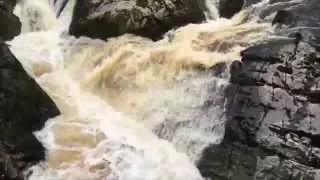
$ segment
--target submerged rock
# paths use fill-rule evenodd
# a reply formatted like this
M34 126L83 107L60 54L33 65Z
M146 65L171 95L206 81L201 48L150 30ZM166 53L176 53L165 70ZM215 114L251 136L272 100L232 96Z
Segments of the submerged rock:
M132 33L154 39L160 38L164 33L173 28L179 26L189 23L195 23L204 20L204 15L198 1L192 0L101 0L97 1L91 0L79 0L76 4L69 33L75 36L87 36L93 38L105 39L109 37L118 36L127 33Z
M8 47L2 42L0 45L0 179L6 180L15 179L22 179L22 171L26 168L44 159L45 154L43 146L37 140L33 133L35 131L39 130L43 127L46 120L59 114L57 107L47 94L38 86L35 80L28 76L19 62L11 53Z
M227 89L226 96L227 100L226 109L227 120L224 139L221 144L213 145L206 149L198 165L203 176L218 180L267 180L271 179L290 180L315 180L320 178L320 98L320 53L318 45L320 42L318 37L320 12L317 0L308 0L287 9L280 9L275 21L277 34L288 38L275 39L265 43L251 47L242 52L242 63L236 62L231 65L231 84Z
M21 33L21 23L18 17L13 14L13 10L16 2L15 0L0 0L0 18L1 16L0 25L0 39L5 40L10 40L15 36Z

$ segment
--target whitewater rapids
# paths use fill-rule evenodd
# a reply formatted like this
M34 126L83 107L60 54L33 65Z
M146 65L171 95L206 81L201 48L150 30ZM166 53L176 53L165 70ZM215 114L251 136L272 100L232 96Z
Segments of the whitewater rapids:
M53 99L61 111L61 115L48 121L43 129L35 134L47 150L46 160L31 168L32 173L29 180L98 180L102 179L113 180L199 180L203 179L195 165L202 151L207 145L220 142L223 136L225 117L224 119L222 106L207 105L210 101L212 105L216 101L223 105L222 92L228 81L228 77L222 78L213 77L209 69L218 63L239 60L240 51L255 43L265 40L270 25L249 20L248 12L244 10L231 19L218 18L201 24L190 24L167 33L162 40L155 42L148 39L128 34L103 41L83 37L78 39L66 35L75 1L69 1L60 18L56 18L52 5L46 0L23 0L17 5L15 12L22 21L22 34L10 42L11 49L29 73ZM214 10L209 17L219 17Z

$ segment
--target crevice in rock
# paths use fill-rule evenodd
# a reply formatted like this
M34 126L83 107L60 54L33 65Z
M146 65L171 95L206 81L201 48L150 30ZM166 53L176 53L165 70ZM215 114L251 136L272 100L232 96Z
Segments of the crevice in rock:
M314 134L300 130L293 129L289 128L287 128L272 124L272 125L269 126L269 129L274 132L281 136L282 137L286 137L284 136L290 133L293 133L297 135L301 138L302 137L306 137L310 139L310 145L320 148L320 134Z

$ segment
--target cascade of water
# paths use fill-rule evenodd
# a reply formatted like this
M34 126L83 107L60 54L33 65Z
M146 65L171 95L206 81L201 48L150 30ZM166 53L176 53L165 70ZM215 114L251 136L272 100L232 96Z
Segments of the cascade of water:
M58 22L54 14L48 4L46 0L20 0L18 4L15 9L15 14L19 16L22 23L22 33L33 32L37 32L42 31L49 30L57 26L57 22Z
M25 0L17 6L16 13L23 21L24 33L10 42L12 50L27 70L53 99L61 111L61 115L48 121L43 129L35 133L47 150L47 160L31 168L34 172L30 178L31 180L48 179L73 179L94 180L103 178L125 180L197 180L202 178L194 164L203 148L209 144L218 143L223 136L224 123L223 108L223 90L227 83L227 76L223 79L214 77L210 71L211 67L218 63L238 60L240 51L252 44L264 39L269 25L245 21L248 15L245 10L231 19L219 19L215 10L210 11L217 20L201 24L190 24L171 32L171 36L157 42L131 35L125 35L110 39L106 42L87 38L76 38L60 35L68 29L75 0L69 2L64 8L63 1L50 1L57 11L63 10L57 19L47 0ZM211 9L216 9L213 3Z
M14 12L20 19L22 23L22 33L36 32L47 31L51 31L58 28L61 32L61 29L67 30L72 18L72 10L76 1L77 0L68 0L50 1L51 7L47 0L21 0L17 5ZM58 14L59 18L56 18Z
M59 17L64 10L64 9L67 5L68 4L68 0L49 0L51 7L53 7L53 8L55 12L57 17Z
M204 13L206 17L206 19L210 20L214 20L218 18L219 18L219 13L218 9L219 1L221 0L205 0L205 9Z

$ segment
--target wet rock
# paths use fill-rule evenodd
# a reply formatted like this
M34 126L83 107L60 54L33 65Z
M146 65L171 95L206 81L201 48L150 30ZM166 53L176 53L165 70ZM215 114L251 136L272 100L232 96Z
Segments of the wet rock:
M0 0L0 18L1 16L0 25L0 38L3 40L10 40L15 36L21 33L21 23L18 17L13 14L13 10L16 2L15 0Z
M290 42L282 42L270 43L250 48L243 52L243 57L241 66L237 64L232 66L231 79L232 85L228 86L226 112L228 119L226 126L225 138L223 142L219 145L212 146L208 148L199 164L199 167L203 174L214 179L236 179L240 180L261 179L316 179L316 173L320 167L319 139L320 135L320 123L317 121L320 117L320 102L316 96L319 76L320 64L316 63L309 64L310 58L320 57L320 54L311 46L305 43L301 43L297 49L297 53L294 53L294 41L292 41L290 46ZM279 160L279 162L266 169L268 159L264 160L269 156ZM226 163L230 164L233 168L229 167L223 175L220 173L212 170L227 166ZM249 157L253 156L249 164L241 164L245 161L248 161ZM219 157L226 157L222 160L214 159ZM207 166L209 166L213 172L208 172ZM286 63L291 64L290 69ZM229 153L225 149L231 149ZM242 178L239 179L240 174Z
M28 76L19 62L11 53L7 46L2 42L0 45L0 179L8 180L11 179L22 179L22 171L41 160L43 160L45 155L43 146L37 140L33 133L35 131L39 130L43 127L46 120L59 114L59 112L55 104L37 84L35 80Z
M311 0L306 3L301 3L294 6L285 10L279 11L277 13L275 20L279 16L281 20L276 28L276 33L280 35L285 35L289 36L298 32L300 33L304 41L308 43L319 50L320 50L320 44L319 46L320 38L320 12L316 9L320 9L320 3L316 0ZM286 13L281 12L283 11Z
M154 1L146 0L107 0L109 1L78 0L76 4L69 33L77 37L80 36L87 36L93 38L105 39L109 37L118 36L127 33L132 33L154 39L160 38L162 34L173 28L189 23L195 23L204 20L204 15L200 6L199 2L192 0L158 0Z
M279 10L281 11L278 11L272 22L273 25L279 23L277 24L282 24L289 20L291 17L292 19L291 14L284 10Z
M318 10L320 6L319 2L316 0L312 0L303 3L299 3L296 5L284 10L279 10L277 13L278 16L282 14L284 15L283 18L282 24L285 24L289 26L289 28L292 27L303 27L301 26L310 27L319 27L320 25L320 21L319 23L320 17L320 13ZM314 18L309 18L312 17Z
M244 4L244 0L220 0L219 5L219 13L221 17L230 18L235 14L239 12L242 8Z
M245 0L244 3L244 7L248 7L261 1L262 0Z
M225 130L225 136L222 143L208 147L203 154L198 166L204 176L216 180L263 180L275 179L288 180L315 180L320 178L320 122L320 96L319 92L320 66L319 60L320 56L318 33L314 30L320 27L319 22L320 15L316 1L309 0L279 11L274 22L283 25L276 28L276 34L286 38L274 39L262 44L251 47L242 52L242 62L235 62L230 66L231 84L227 89L226 94L227 98L226 111L227 120ZM268 3L275 3L274 0ZM285 3L290 1L281 1Z

